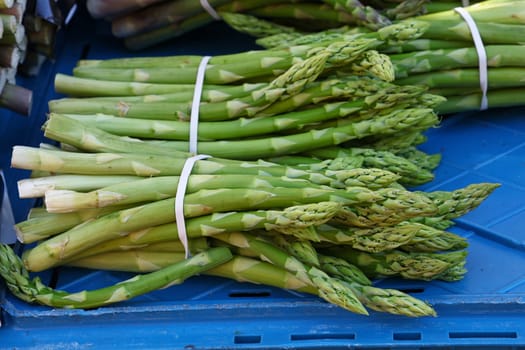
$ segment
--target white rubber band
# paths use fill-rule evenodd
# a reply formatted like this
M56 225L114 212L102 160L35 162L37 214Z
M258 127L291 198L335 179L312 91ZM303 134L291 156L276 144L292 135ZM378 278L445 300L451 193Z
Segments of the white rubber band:
M200 3L202 7L212 17L216 20L220 20L221 18L215 10L209 3L207 0L200 0Z
M189 146L189 152L193 154L197 154L198 132L199 112L206 68L211 56L203 56L199 65L196 78L190 116Z
M185 163L181 172L176 192L175 201L175 214L176 224L178 232L178 236L184 248L185 252L185 259L191 256L189 249L185 223L184 210L184 201L186 190L187 185L191 172L196 161L211 157L208 155L196 155L186 159Z
M211 56L203 56L197 70L196 78L190 116L189 145L189 152L194 155L186 159L182 170L180 176L176 192L175 201L175 216L179 239L184 247L185 253L185 258L190 257L191 253L189 249L184 214L184 201L187 185L191 172L196 161L209 158L209 155L197 154L198 135L199 113L202 93L206 68Z
M478 62L480 85L482 93L481 103L480 110L486 110L488 107L488 101L487 97L488 83L487 58L485 48L480 34L476 24L474 20L468 11L461 7L454 8L454 10L461 15L467 24L470 30L478 56Z

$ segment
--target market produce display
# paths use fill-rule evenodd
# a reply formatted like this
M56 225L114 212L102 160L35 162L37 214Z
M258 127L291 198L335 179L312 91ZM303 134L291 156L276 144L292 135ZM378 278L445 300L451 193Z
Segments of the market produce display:
M404 21L346 41L337 36L313 42L209 57L193 56L147 57L80 60L71 75L56 74L55 89L66 96L49 102L49 114L42 131L51 142L38 147L14 146L11 167L31 171L31 176L18 182L20 198L42 198L43 206L33 208L26 220L16 224L19 241L27 245L19 257L7 246L2 246L0 272L12 293L21 299L54 307L93 308L128 299L181 281L199 273L310 293L356 314L367 314L372 310L413 317L437 315L431 305L402 291L374 286L376 277L455 281L463 278L468 247L466 239L447 230L457 218L474 209L498 187L498 183L475 183L450 191L420 191L413 187L431 181L440 155L422 153L417 146L426 141L425 131L440 124L435 109L444 99L421 86L396 84L392 59L378 51L385 44L417 40L428 26L420 22ZM60 266L68 266L137 273L136 277L99 290L72 292L52 289L30 274Z

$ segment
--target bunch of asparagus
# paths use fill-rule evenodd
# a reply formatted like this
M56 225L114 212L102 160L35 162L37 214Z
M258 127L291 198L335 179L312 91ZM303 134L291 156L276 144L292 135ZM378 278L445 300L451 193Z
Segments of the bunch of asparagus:
M111 21L112 31L115 36L123 39L127 47L134 49L140 49L163 42L176 37L221 18L221 12L240 12L271 19L283 23L294 23L310 30L316 28L320 29L336 27L346 24L360 24L374 30L391 23L388 15L377 10L370 4L356 0L349 1L331 0L314 1L298 0L254 0L248 1L226 0L208 0L209 8L197 1L189 0L177 0L173 1L159 0L138 1L134 0L103 1L97 0L87 0L87 7L90 14L95 18L104 18Z
M29 76L37 76L46 61L54 59L56 54L56 41L57 33L64 23L65 20L63 11L67 8L64 3L72 1L65 1L59 2L55 1L27 0L27 3L23 18L23 24L27 39L27 48L24 56L24 60L19 67L19 72L24 75Z
M178 154L163 156L151 154L94 152L88 143L102 145L103 141L86 134L73 145L77 150L38 149L19 146L13 150L13 167L33 170L39 176L20 181L20 191L24 197L44 196L45 208L33 210L27 220L17 224L19 241L36 244L22 254L23 262L6 248L1 273L14 294L26 300L56 307L90 308L124 300L154 288L183 280L178 273L173 276L169 270L198 265L200 269L190 271L297 290L313 294L353 312L366 314L368 309L410 316L434 315L435 311L428 304L399 291L374 287L370 279L378 276L453 281L463 278L467 243L462 237L444 230L455 218L477 207L498 185L487 183L474 184L454 191L409 191L401 186L370 175L366 170L356 169L362 185L337 186L344 179L329 172L299 169L265 162L237 161L214 158L198 161L189 181L184 200L185 229L191 251L198 263L191 259L186 261L174 210L174 202L183 158ZM26 271L40 271L61 265L152 274L100 290L69 293L53 290L30 278ZM217 259L209 257L214 248L224 248ZM84 144L91 153L81 152Z
M32 92L16 83L16 77L19 66L24 59L27 49L27 38L23 20L26 7L26 0L1 0L0 5L0 104L1 107L14 111L22 115L29 115L32 103Z
M62 9L56 1L25 0L1 0L0 4L1 32L0 39L0 106L26 116L31 114L32 100L32 91L16 83L17 75L29 76L33 77L38 76L42 66L48 59L54 59L56 35L63 22Z
M475 47L471 30L464 19L453 8L448 10L410 17L410 19L427 24L425 32L418 38L400 44L384 45L377 50L389 56L395 68L395 83L400 84L419 85L429 87L428 91L448 98L437 107L437 112L445 114L480 109L482 96L479 67L479 54ZM525 104L523 56L525 52L523 41L525 34L525 19L517 14L525 12L525 2L513 0L485 0L464 8L474 20L483 42L487 62L480 65L487 67L488 77L487 81L488 87L487 93L488 107L505 107ZM223 14L223 18L234 28L258 37L257 43L266 48L275 48L307 43L327 37L354 38L369 35L370 30L362 26L349 26L312 33L306 33L290 28L286 31L279 25L257 17L231 13ZM265 28L264 33L259 28Z
M426 316L436 314L430 305L400 291L374 287L370 279L378 276L453 281L463 278L467 243L462 237L439 228L449 226L452 220L478 206L498 185L487 183L475 184L453 191L422 192L407 190L398 185L375 180L364 172L362 186L331 187L330 183L343 180L331 178L329 172L296 169L275 164L245 161L241 162L216 158L198 161L189 182L184 201L185 230L193 257L186 261L174 210L174 202L183 158L130 153L69 151L52 149L34 149L18 146L13 152L13 166L40 172L40 177L21 180L20 189L28 196L30 187L34 196L44 195L45 208L33 210L27 220L16 224L20 241L37 244L24 252L21 260L5 247L0 272L14 294L26 300L56 307L90 308L117 302L184 279L194 273L212 274L241 281L259 283L311 293L353 312L366 314L368 309L410 316ZM40 271L59 265L136 272L141 276L101 290L69 292L52 290L36 279L31 279L26 271ZM90 137L79 141L76 146L99 141Z
M203 6L199 1L187 0L168 1L164 0L114 0L110 1L87 0L87 8L91 16L98 19L103 18L111 22L112 31L115 36L123 39L127 47L134 49L142 49L174 38L214 21L223 19L224 13L230 12L247 14L281 24L282 31L290 31L290 26L305 32L339 27L343 25L360 26L374 31L399 20L418 15L446 10L461 5L461 1L435 0L387 0L383 1L371 0L259 0L242 1L232 0L208 0Z
M181 211L177 211L178 188L188 156L188 125L195 74L201 56L80 61L72 76L57 75L56 90L77 96L51 101L49 118L43 127L45 136L62 146L43 145L39 148L16 146L12 155L12 167L32 171L32 176L19 182L19 193L21 198L43 198L44 207L32 210L27 220L17 223L18 240L31 245L19 258L5 247L1 272L14 294L28 301L59 307L89 308L124 300L158 287L178 282L198 272L311 293L354 313L367 314L369 309L409 316L436 315L432 306L401 291L375 287L370 279L378 276L451 281L463 278L467 243L462 237L447 231L454 219L477 207L498 185L489 183L474 184L452 191L429 192L410 190L404 185L421 183L432 179L424 175L436 166L434 158L417 151L414 145L422 140L421 132L438 123L431 107L442 99L419 88L395 86L379 67L389 67L388 60L373 51L374 47L405 33L419 34L419 26L403 24L379 30L376 34L353 41L330 41L278 50L265 50L213 57L207 67L199 117L198 150L213 157L196 161L186 187ZM94 291L69 292L50 289L28 274L62 265L135 272L141 275L117 285ZM192 257L186 260L186 238ZM397 153L382 151L387 147Z
M258 50L212 57L207 65L199 111L198 136L198 152L222 158L245 160L260 159L307 169L315 167L336 170L359 167L380 168L396 173L403 185L419 185L431 180L441 157L420 152L416 146L426 140L421 133L439 122L432 108L442 101L442 97L427 93L425 88L389 84L393 71L389 59L373 49L386 40L396 40L401 36L417 37L422 29L416 25L404 23L387 27L368 37L350 41L323 41L280 49ZM190 122L196 72L202 56L176 56L79 61L72 75L58 74L55 80L55 90L68 96L49 102L50 117L46 127L46 135L66 142L69 137L82 132L80 127L94 127L118 138L131 137L140 141L140 146L157 154L170 155L175 151L189 151Z

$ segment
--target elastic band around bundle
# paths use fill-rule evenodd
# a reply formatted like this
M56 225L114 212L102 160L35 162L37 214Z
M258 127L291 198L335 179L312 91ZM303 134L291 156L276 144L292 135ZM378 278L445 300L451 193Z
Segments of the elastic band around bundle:
M185 252L185 258L189 258L191 254L189 248L184 213L184 201L187 185L191 172L196 161L212 157L208 155L196 155L186 159L185 163L181 172L176 192L175 203L175 214L176 224L178 232L178 236L184 248Z
M198 129L200 106L205 74L206 68L211 56L203 56L200 63L198 67L194 89L194 93L192 103L190 117L189 146L189 152L193 154L197 154L198 133Z
M480 84L482 95L481 101L480 110L486 110L488 107L488 100L487 96L488 84L487 58L485 48L480 34L476 24L474 20L471 16L469 12L463 8L457 6L454 10L461 15L467 24L470 30L478 56L478 63Z
M203 9L212 17L216 20L220 20L221 18L215 10L209 3L207 0L200 0L200 3Z

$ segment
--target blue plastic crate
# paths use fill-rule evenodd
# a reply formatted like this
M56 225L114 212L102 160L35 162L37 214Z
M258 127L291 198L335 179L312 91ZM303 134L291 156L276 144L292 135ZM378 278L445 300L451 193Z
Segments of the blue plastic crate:
M525 107L462 114L445 119L440 127L428 131L429 141L422 147L425 151L443 154L443 161L436 173L436 180L424 186L424 190L453 189L475 182L488 181L503 184L479 208L461 218L452 230L468 238L470 244L467 267L469 272L462 281L452 283L391 280L378 281L379 286L401 289L432 303L439 317L417 319L372 312L368 317L352 314L312 296L280 289L203 276L192 278L181 285L154 292L117 305L88 311L56 309L26 304L0 288L0 349L30 348L41 349L127 348L214 349L314 349L318 348L335 349L525 349L525 231ZM33 201L16 200L16 180L27 176L26 172L9 169L10 147L16 144L36 145L43 139L39 129L47 109L46 101L56 97L52 88L52 78L56 72L70 73L78 58L109 58L123 54L124 50L119 42L107 35L107 27L100 23L95 24L84 18L77 18L72 28L64 33L63 47L57 61L47 64L38 79L26 79L23 83L34 88L37 103L30 119L3 112L0 121L0 167L6 170L7 182L17 221L22 220ZM165 45L136 54L216 54L253 47L250 40L217 23ZM91 289L114 283L128 277L127 273L97 272L80 269L60 268L43 275L46 282L53 282L57 288L69 290Z

